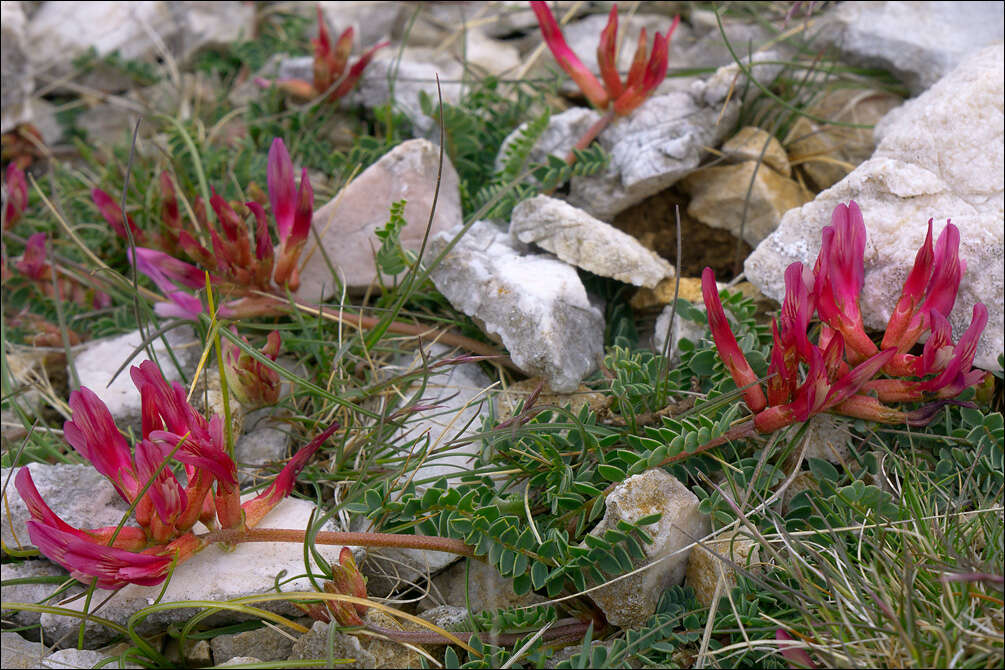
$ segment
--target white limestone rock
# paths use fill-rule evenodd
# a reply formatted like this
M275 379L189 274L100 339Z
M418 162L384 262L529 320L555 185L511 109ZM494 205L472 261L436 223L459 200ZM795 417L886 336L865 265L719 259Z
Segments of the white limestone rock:
M27 28L29 42L34 46L28 55L36 72L45 76L45 81L73 73L72 61L93 47L99 56L105 56L115 51L125 60L151 60L165 55L165 48L171 57L183 62L205 47L219 46L252 35L255 11L254 6L239 2L180 2L144 1L127 3L103 0L84 3L47 2L32 16ZM85 82L95 87L117 89L129 87L131 81L128 76L100 67L86 75Z
M671 367L676 366L680 360L680 340L686 339L695 344L699 342L704 335L707 323L698 323L684 317L679 310L673 320L673 337L668 352ZM667 305L660 314L656 321L652 340L654 351L661 354L666 346L667 333L670 326L670 318L673 311L673 305ZM700 303L694 306L704 312L704 307Z
M150 359L146 349L140 349L143 339L139 330L129 333L88 343L84 349L75 356L74 363L80 384L90 389L105 403L120 429L138 428L141 422L141 399L129 373L130 368ZM181 370L190 381L202 351L202 343L189 326L183 326L167 332L164 337L181 369L176 366L163 340L159 338L151 344L162 373L169 383L182 380ZM139 348L138 352L113 380L114 375Z
M107 479L101 475L90 465L60 464L48 464L35 462L27 465L39 493L54 512L70 525L79 528L96 528L117 525L128 510L128 505L115 490ZM26 522L31 516L12 481L7 488L2 519L2 537L4 545L16 549L34 549L27 532ZM11 468L3 468L0 475L6 482Z
M406 250L417 252L422 242L433 203L439 158L439 147L425 139L413 139L401 143L360 174L327 204L314 212L312 225L318 233L328 258L349 289L362 291L378 280L374 256L381 244L374 231L387 222L392 204L400 200L407 200L403 215L407 223L400 232L400 241ZM302 270L298 298L310 302L317 302L334 293L335 282L324 256L311 238L306 245L303 258L307 259ZM452 228L462 222L458 174L444 154L442 175L430 235ZM384 275L385 284L393 279Z
M34 78L25 33L26 19L20 2L14 1L0 3L0 61L2 69L0 80L0 133L6 133L20 124L32 120L32 107L31 96L34 89Z
M548 255L522 253L515 248L508 235L489 222L479 221L474 224L432 273L431 278L439 291L458 309L472 317L489 336L499 338L508 350L514 363L529 375L541 375L556 392L569 392L577 388L583 378L595 370L602 353L604 324L602 312L590 303L584 287L574 269ZM435 236L430 242L429 259L438 255L461 229L457 228Z
M844 59L859 65L883 67L898 75L915 96L920 94L957 66L969 53L1005 39L1005 8L1001 2L891 1L838 3L824 18L830 25L820 32L822 38L840 49Z
M45 558L36 560L27 560L19 563L11 562L3 565L3 581L44 577L66 577L66 571ZM55 593L60 585L56 583L21 583L1 586L2 602L36 603L44 601ZM4 609L2 615L4 622L11 622L19 627L27 627L36 626L39 622L41 614L35 611ZM82 592L79 588L71 587L70 591L62 594L59 599ZM10 489L17 495L12 485ZM6 538L5 533L4 541L6 546Z
M820 248L820 229L829 224L835 205L855 200L861 209L868 233L865 255L865 285L860 299L865 327L883 331L927 230L927 221L932 218L936 237L949 219L961 230L960 258L967 264L956 303L949 319L957 339L971 322L973 304L983 302L989 310L989 321L978 346L975 365L987 369L998 369L997 359L1005 347L1005 271L1002 264L1005 245L1005 168L1003 92L1005 49L1000 43L972 55L921 96L890 113L876 131L881 140L873 157L813 201L784 215L777 231L763 241L745 261L745 274L766 296L781 301L784 294L784 269L795 260L813 265Z
M625 283L653 288L663 279L674 274L674 269L667 261L629 235L610 225L563 201L542 195L518 203L511 214L510 233L526 244L534 244L556 255L559 259L600 276L610 277Z
M283 592L311 591L314 587L305 574L303 546L298 543L268 542L240 543L230 552L218 545L209 546L178 566L167 584L161 603L192 600L226 601L231 599L273 592L277 574L286 571ZM96 589L93 602L99 603L109 598L100 611L101 616L124 625L133 614L154 603L165 584L148 587L130 584L115 592ZM256 527L302 529L307 527L314 505L306 500L285 498ZM174 608L150 614L137 628L142 634L161 631L169 624L186 620L196 612L193 608ZM48 639L58 639L67 634L75 634L80 620L46 613L42 615L41 623ZM105 643L113 633L102 627L88 624L85 645L93 648ZM298 616L302 613L285 600L255 604L288 616ZM316 550L330 563L337 563L341 546L319 545ZM211 619L217 622L232 622L241 618L240 614L222 611ZM84 598L62 605L79 611L83 608ZM206 532L206 528L197 523L193 530L198 533ZM316 576L322 574L312 559L311 568ZM323 530L337 530L330 521Z
M46 654L46 649L41 643L29 641L14 632L3 632L0 636L0 654L2 654L2 667L6 670L29 670L39 667L41 660Z
M653 513L663 514L659 521L644 528L655 542L644 546L646 557L640 565L648 565L647 569L629 577L612 582L588 594L603 611L611 624L624 628L639 627L654 613L660 596L667 587L680 584L683 580L692 543L704 539L710 530L710 519L698 510L699 499L687 487L662 469L656 468L628 478L616 487L606 500L607 509L603 518L589 534L600 537L608 528L616 528L619 521L635 522Z

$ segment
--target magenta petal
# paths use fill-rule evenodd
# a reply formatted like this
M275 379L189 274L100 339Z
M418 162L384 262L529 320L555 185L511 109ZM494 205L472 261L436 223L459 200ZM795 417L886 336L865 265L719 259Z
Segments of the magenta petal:
M147 491L161 520L165 524L171 524L181 513L187 505L186 495L182 487L169 467L165 466L159 473ZM135 458L138 478L142 481L144 486L153 477L165 459L164 451L149 440L142 440L136 447Z
M295 211L297 204L292 162L284 143L280 138L275 138L272 144L268 155L267 170L267 182L270 202L278 233L281 243L288 237L293 226Z
M94 465L95 469L110 480L123 498L131 502L140 488L133 468L129 446L119 431L106 405L86 386L70 394L69 405L73 413L71 420L64 423L64 438L80 454Z
M29 535L32 541L46 557L65 568L76 578L84 582L96 577L98 586L104 589L116 589L130 583L151 586L162 582L172 561L172 557L138 553L103 545L89 539L30 520L27 524Z

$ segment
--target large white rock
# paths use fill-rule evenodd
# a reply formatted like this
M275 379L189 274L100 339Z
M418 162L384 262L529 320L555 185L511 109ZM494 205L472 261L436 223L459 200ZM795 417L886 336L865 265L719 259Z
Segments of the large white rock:
M644 528L655 542L644 546L646 558L639 564L648 566L646 570L608 584L590 593L590 597L603 611L611 624L625 628L637 627L645 623L654 612L660 596L667 587L680 584L683 580L692 543L704 539L710 530L710 519L698 510L699 499L682 483L662 469L656 468L625 479L607 498L605 516L590 533L600 537L608 529L616 528L619 521L635 522L653 513L662 513L661 520Z
M866 66L879 66L890 70L901 78L914 95L921 93L958 65L967 54L1005 38L1005 9L1001 2L917 1L886 1L882 2L839 2L824 19L831 23L820 32L822 38L841 49L846 60Z
M124 60L162 58L164 48L177 60L184 61L204 47L216 46L252 36L255 7L242 2L181 2L171 3L159 1L117 2L103 0L84 3L45 2L32 17L28 25L28 38L32 46L29 56L36 71L55 79L72 72L72 61L93 47L100 57L117 51ZM102 72L90 75L88 81L100 86L117 87L128 85L129 79L119 74Z
M6 133L18 125L31 119L32 114L30 97L34 88L34 78L25 36L26 18L19 1L13 1L0 3L0 47L2 75L0 81L0 132Z
M674 269L667 261L651 250L645 247L633 237L563 201L543 195L519 202L511 214L510 233L526 244L534 244L554 254L564 261L600 276L610 277L625 283L653 288L664 278L673 275Z
M889 114L876 129L880 141L874 156L813 201L786 214L775 233L762 242L746 260L745 274L765 295L780 301L784 294L784 269L794 261L813 264L820 249L820 230L829 223L835 205L855 199L862 211L869 234L865 252L865 285L860 299L866 327L883 331L926 233L928 219L933 217L936 236L949 218L961 231L960 257L968 264L950 320L956 338L970 323L974 303L983 301L991 314L978 348L975 365L994 370L1005 343L1003 248L1005 244L1005 167L1003 91L1005 50L1001 44L974 53L925 93Z
M92 605L106 602L96 614L124 625L133 614L155 603L163 588L162 603L193 600L225 601L237 598L274 592L276 576L285 571L282 592L312 591L314 587L305 574L303 546L298 543L268 542L239 543L231 552L218 545L209 546L178 566L167 583L149 587L128 585L115 592L96 589ZM315 505L302 499L286 498L259 523L259 528L305 529ZM143 633L162 631L169 624L186 620L196 613L196 608L177 607L159 611L145 618L137 627ZM75 636L80 620L48 613L42 615L41 624L48 639L58 639L68 634ZM109 640L109 630L88 623L85 645L93 648ZM299 616L300 612L286 600L253 605L289 616ZM337 563L341 546L317 545L316 550L330 563ZM224 611L214 617L217 622L241 620L241 614ZM81 612L85 602L83 598L61 605ZM311 568L317 578L322 574L312 558ZM207 531L201 524L195 524L195 532ZM330 522L323 530L336 530Z
M576 389L580 381L595 369L603 350L604 319L600 311L590 303L583 285L574 269L548 255L524 253L515 248L508 235L489 222L479 221L474 224L432 273L431 278L437 288L455 307L473 318L489 336L499 338L508 350L514 363L529 375L541 375L554 391L567 392ZM457 228L436 236L430 242L429 259L436 257L461 229Z
M328 264L329 260L349 289L363 290L378 280L374 256L381 244L374 231L388 221L391 205L400 200L407 200L403 213L406 223L399 236L404 249L417 252L421 244L433 203L440 149L428 140L416 139L401 143L360 174L329 202L314 213L312 225L319 235L327 256L319 252L313 238L307 243L304 255L307 260L301 272L301 284L297 294L300 299L315 303L334 293L335 282ZM442 175L430 235L450 229L462 221L458 176L448 157L444 154ZM389 284L392 278L384 276Z
M77 528L95 528L118 525L129 506L115 490L107 479L101 475L90 465L30 463L28 467L39 494L56 514L69 524ZM19 550L35 548L28 536L26 522L31 517L12 480L5 493L2 519L0 523L4 546ZM11 468L3 468L0 475L5 483L11 473Z

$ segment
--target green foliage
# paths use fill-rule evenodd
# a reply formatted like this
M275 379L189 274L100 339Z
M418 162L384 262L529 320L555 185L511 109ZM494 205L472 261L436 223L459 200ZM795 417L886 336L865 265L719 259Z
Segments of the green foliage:
M138 60L123 58L117 49L102 56L98 54L96 48L92 46L85 52L73 59L72 64L78 71L87 72L97 69L111 72L128 77L138 86L147 86L157 83L160 79L160 74L157 67L151 63Z
M376 254L376 264L380 272L387 275L395 275L407 268L412 261L411 255L401 246L400 237L401 231L407 223L403 216L406 201L402 200L392 203L387 223L375 230L375 234L382 244Z

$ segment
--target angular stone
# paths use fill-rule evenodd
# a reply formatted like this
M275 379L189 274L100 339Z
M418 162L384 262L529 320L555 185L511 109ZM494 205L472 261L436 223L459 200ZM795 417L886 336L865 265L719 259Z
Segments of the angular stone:
M34 89L33 69L30 61L25 34L26 18L19 1L0 3L0 49L2 73L0 82L0 133L6 133L20 124L32 120L32 105L30 97Z
M66 571L48 560L39 560L29 560L18 563L8 563L3 565L3 580L25 579L39 577L66 576ZM58 589L59 584L47 583L26 583L2 586L2 602L42 603ZM2 615L5 622L12 622L21 627L35 626L39 623L41 614L33 611L4 609ZM59 599L81 592L79 588L71 588L69 593L64 592ZM37 631L22 631L22 634L31 637L37 637Z
M138 330L133 332L88 343L73 359L80 384L90 389L105 403L120 429L134 428L139 431L141 420L141 404L140 395L133 382L129 372L132 366L138 366L149 357L146 349L139 349L144 339ZM173 360L177 360L187 380L191 379L202 351L202 344L190 327L184 326L172 330L152 342L152 347L162 373L169 383L182 380L182 375ZM113 376L128 360L129 362L113 381ZM169 352L162 340L166 340L174 357Z
M240 666L264 662L256 657L244 656L238 656L217 664L217 667Z
M854 465L854 461L851 446L854 442L847 421L830 414L818 414L809 420L805 439L806 443L804 459L817 458L826 460L837 465Z
M819 189L826 189L842 179L852 170L871 156L876 146L873 129L819 123L805 116L799 116L787 135L785 143L793 163L798 165ZM866 90L840 88L824 93L807 112L817 117L846 124L867 125L874 126L889 112L903 102L899 96L870 89Z
M948 2L892 1L842 3L834 7L824 18L829 24L820 33L823 39L841 49L844 59L863 66L884 68L898 75L914 95L918 95L956 67L968 54L1005 38L1003 3L973 2ZM930 35L938 35L938 39L930 39Z
M238 543L231 552L218 545L209 546L178 566L167 584L148 587L130 584L115 592L98 589L94 593L95 602L109 601L101 608L101 616L124 625L134 613L154 603L164 588L163 602L198 600L226 601L231 599L273 592L277 575L285 570L287 580L283 585L283 592L311 591L315 587L305 575L303 547L300 543L268 542ZM302 499L286 498L275 507L257 527L296 529L306 528L315 505ZM196 612L193 608L175 608L150 614L137 628L143 634L163 630L167 625L188 619ZM79 625L79 620L43 613L41 623L48 639L60 640L65 635L75 635ZM114 632L88 623L85 644L90 647L97 647L106 642ZM290 616L298 616L302 613L287 601L259 602L255 606ZM330 563L337 562L341 546L319 545L316 550ZM238 613L222 611L210 619L216 624L238 621L245 617ZM62 606L79 610L83 607L84 599L79 599ZM194 527L195 533L203 533L207 530L199 524ZM321 570L311 561L314 575L322 575ZM338 530L330 521L323 530Z
M631 308L638 310L643 310L658 306L668 305L673 302L676 293L676 297L698 304L702 304L701 279L693 277L680 277L679 287L675 288L676 278L671 277L663 280L655 287L651 289L643 288L636 292L630 300Z
M752 126L745 126L735 135L724 143L721 150L726 158L736 161L760 161L785 177L791 176L791 167L785 150L777 139L766 131L760 128Z
M601 118L601 114L592 109L581 107L573 107L550 117L548 124L529 152L524 168L534 164L547 164L547 157L551 155L564 160L570 150L595 122ZM524 122L507 137L500 146L495 165L497 171L503 171L507 151L512 144L526 129L528 124Z
M46 656L40 663L40 667L64 670L76 668L82 669L92 668L111 657L99 651L84 649L62 649ZM138 668L142 666L130 664L125 667ZM116 667L115 663L107 664Z
M274 628L266 627L240 633L219 635L213 638L210 642L214 661L218 664L233 658L253 656L261 662L284 660L290 656L295 641L285 631L281 632Z
M381 243L373 232L388 221L391 204L401 200L407 200L403 215L406 223L400 234L401 246L410 251L418 251L425 231L433 201L440 149L428 140L416 139L401 143L349 183L335 198L314 213L313 226L320 236L328 258L349 289L365 289L378 280L374 256ZM312 239L307 245L303 257L308 259L302 271L298 298L316 303L333 294L336 283L323 256ZM430 236L459 224L462 220L458 174L444 154L442 176ZM384 281L389 283L393 279L384 275Z
M303 634L294 645L291 653L287 660L296 661L315 659L328 659L330 654L333 659L352 659L347 663L340 663L338 667L353 668L376 668L376 658L363 648L358 637L339 632L329 633L330 623L315 622L307 633ZM329 637L332 637L332 648L329 652Z
M508 235L489 222L480 221L475 223L432 273L431 280L453 306L473 318L489 336L501 339L515 364L529 375L541 375L554 391L565 392L574 390L582 379L596 368L603 349L603 315L589 301L584 287L574 269L550 256L537 254L522 254L515 248ZM461 229L457 228L432 238L429 245L429 258L437 256Z
M736 585L737 568L731 562L745 569L755 568L759 557L759 544L738 532L734 531L704 543L704 547L695 547L692 551L688 562L686 574L686 584L694 590L696 599L708 608L712 605L718 588L718 597L725 597Z
M522 595L516 594L512 587L512 580L503 577L496 568L481 561L472 561L455 564L435 577L429 585L429 594L418 603L419 609L448 605L459 608L466 608L469 600L474 611L478 612L527 606L542 602L543 598L533 592Z
M948 318L957 339L971 322L973 304L983 302L989 310L989 321L977 348L975 366L996 370L998 357L1005 348L1005 270L1002 263L1005 244L1005 168L1003 92L1005 48L997 44L973 55L921 96L888 115L876 130L881 141L873 157L811 202L786 214L775 233L762 242L746 260L744 273L765 295L780 301L784 294L784 269L795 260L812 265L820 249L820 229L829 224L835 205L855 199L862 211L868 233L864 260L865 280L860 302L866 328L883 331L927 230L926 222L933 217L933 234L937 236L949 218L961 230L960 257L966 264L955 306Z
M42 659L46 654L46 648L40 643L27 641L17 633L11 632L3 632L0 636L0 657L2 661L1 665L6 670L30 670L39 667Z
M509 385L496 393L496 418L500 423L512 417L521 403L525 406L531 395L541 387L534 404L535 407L551 406L567 408L576 415L584 407L589 407L592 412L600 412L610 405L610 396L590 389L585 385L581 385L571 393L554 393L539 378L530 378Z
M655 542L643 546L647 557L635 568L650 564L649 569L603 586L588 595L603 611L611 624L624 628L637 627L645 623L654 612L661 594L669 586L680 584L684 579L687 560L694 542L705 538L711 528L709 518L698 510L698 498L679 481L661 469L651 469L641 474L630 477L616 487L607 498L607 509L604 517L590 533L599 537L609 528L616 528L618 521L635 522L647 515L661 513L661 520L644 528Z
M519 202L511 214L510 233L526 244L535 244L566 262L595 274L638 286L654 287L660 280L674 273L673 267L656 253L646 248L633 237L573 206L560 200L543 195Z
M785 212L802 205L810 199L810 194L796 182L780 175L769 167L748 161L740 164L705 168L693 173L683 180L680 186L692 196L687 213L708 226L724 229L754 246L775 230Z
M718 145L727 128L733 125L739 108L734 102L721 109L721 104L707 105L703 103L703 89L698 81L694 92L675 91L649 98L629 116L618 118L596 139L611 158L606 172L592 176L572 176L568 202L603 220L609 220L619 212L668 187L698 167L705 147Z
M737 54L746 54L749 49L755 51L776 34L768 27L751 22L739 17L733 18L722 12L717 16L715 12L694 7L688 14L687 20L692 30L692 35L674 33L672 43L677 43L680 51L670 62L673 68L702 68L726 66L734 62L733 57L722 36L719 25L720 21L729 43Z
M27 465L37 489L44 500L64 521L77 528L94 528L117 525L128 509L128 504L122 499L109 482L90 465L57 464L53 465L35 462ZM16 549L28 549L35 548L29 539L26 524L30 515L12 480L6 491L2 520L2 536L4 545ZM10 472L10 468L3 468L0 475L6 482Z

